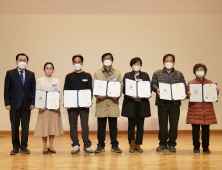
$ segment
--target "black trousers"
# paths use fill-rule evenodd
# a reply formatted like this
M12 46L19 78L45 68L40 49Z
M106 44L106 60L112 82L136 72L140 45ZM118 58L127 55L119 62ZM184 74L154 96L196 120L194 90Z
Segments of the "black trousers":
M200 136L200 125L202 129L202 145L203 149L208 149L209 145L210 128L210 125L206 125L192 124L192 133L193 141L193 145L195 149L199 149L200 147L200 140L199 142Z
M117 125L117 117L106 117L104 118L97 118L98 124L97 139L98 137L98 146L102 146L105 147L106 128L107 118L109 122L110 138L112 147L117 147L119 143L117 140L117 130L118 132Z
M158 106L158 110L159 128L159 145L170 146L176 146L176 141L178 133L177 134L179 118L180 114L180 106L177 106L172 103L174 102L170 102L168 103L167 103L162 106ZM169 120L170 127L169 132L168 134L168 119Z
M11 128L12 134L12 140L13 148L26 147L28 146L28 142L29 126L31 110L26 110L24 106L24 101L22 101L22 103L21 107L17 110L11 110L10 113ZM21 133L21 142L20 144L19 131L20 121L21 123L22 130Z
M78 116L80 115L81 124L82 130L82 137L84 145L84 148L89 148L92 144L90 140L89 139L89 128L88 123L89 113L89 109L87 108L70 108L72 109L68 109L69 120L70 128L70 137L73 143L72 146L74 146L79 145L80 147L78 136L78 131L77 127L78 123Z
M140 118L142 119L136 121L134 118L128 118L128 139L129 143L133 140L135 139L135 126L137 127L137 131L136 136L135 144L140 145L142 144L143 140L144 124L144 118Z
M135 139L135 126L137 127L137 131L136 136L135 144L140 145L142 144L143 140L144 124L144 118L141 118L141 102L135 102L135 118L128 118L128 139L129 143L133 140Z

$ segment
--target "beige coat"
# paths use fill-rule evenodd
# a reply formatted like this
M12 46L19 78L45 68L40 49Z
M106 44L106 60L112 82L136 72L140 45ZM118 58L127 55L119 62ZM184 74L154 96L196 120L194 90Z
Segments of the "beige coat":
M119 117L120 115L119 104L119 100L115 100L109 97L107 97L103 100L99 100L97 96L96 98L96 109L95 116L98 117ZM102 68L94 72L93 78L92 87L94 87L94 82L97 78L97 80L112 81L120 81L121 83L121 95L122 93L123 84L122 81L122 77L120 71L117 70L112 68L111 69L108 75L104 69L105 68Z

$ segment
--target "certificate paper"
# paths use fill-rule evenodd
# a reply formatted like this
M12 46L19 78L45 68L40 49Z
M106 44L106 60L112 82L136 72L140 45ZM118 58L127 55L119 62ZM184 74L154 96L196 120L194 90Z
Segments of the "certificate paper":
M185 84L183 83L176 83L171 85L172 91L172 98L173 100L177 100L186 99L186 95Z
M78 90L78 107L91 107L92 105L92 95L91 90L87 89L88 90Z
M128 79L125 79L125 94L129 96L136 97L137 95L137 86L136 81Z
M138 81L137 84L138 93L137 97L140 98L144 98L151 97L151 86L150 81Z
M217 90L216 91L217 84L203 84L203 101L206 102L216 102L218 101Z
M46 109L59 109L60 105L59 107L60 101L60 91L50 92L52 91L47 91L46 94L47 95L46 100Z
M203 102L203 98L202 91L203 93L202 88L202 84L189 84L189 90L191 94L190 98L190 102Z
M107 97L120 97L121 87L121 82L117 82L109 81L108 84L107 93Z
M93 95L104 96L106 96L107 85L107 81L98 80L94 80Z
M67 108L76 108L78 107L77 102L77 90L64 90L64 107Z
M46 91L38 90L36 90L35 99L35 108L37 108L41 109L45 107L46 103Z
M160 97L160 99L168 100L172 100L171 91L171 84L163 83L159 83Z

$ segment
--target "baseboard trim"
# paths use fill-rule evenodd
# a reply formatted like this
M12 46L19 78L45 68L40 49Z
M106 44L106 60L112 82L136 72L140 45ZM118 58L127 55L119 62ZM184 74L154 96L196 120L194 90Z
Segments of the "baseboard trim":
M145 129L144 134L158 134L158 130L146 130ZM192 130L178 130L178 134L191 134L192 132ZM10 135L11 133L11 131L0 131L0 135ZM210 133L222 133L222 130L210 130ZM118 131L118 134L126 134L129 132L127 131ZM97 134L97 131L89 131L89 134ZM29 131L29 135L33 135L34 133L34 131ZM64 131L64 134L68 134L71 132L69 131ZM83 131L78 131L78 134L81 134L82 132ZM106 131L107 134L109 134L109 131ZM21 131L20 132L21 134Z

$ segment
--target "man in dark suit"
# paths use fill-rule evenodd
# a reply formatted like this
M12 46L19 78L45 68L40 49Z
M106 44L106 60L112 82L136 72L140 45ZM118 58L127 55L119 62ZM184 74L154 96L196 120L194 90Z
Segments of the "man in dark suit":
M12 135L12 139L13 149L10 154L13 155L19 153L19 148L21 148L21 152L26 153L24 154L29 154L30 152L27 148L29 128L29 125L31 110L34 109L35 98L35 94L36 86L35 77L34 73L26 69L27 64L29 59L27 55L22 53L16 56L16 60L17 68L7 71L5 79L4 94L5 105L6 109L10 111L10 116ZM21 138L21 142L20 144L19 133L20 120L21 122L22 131Z

